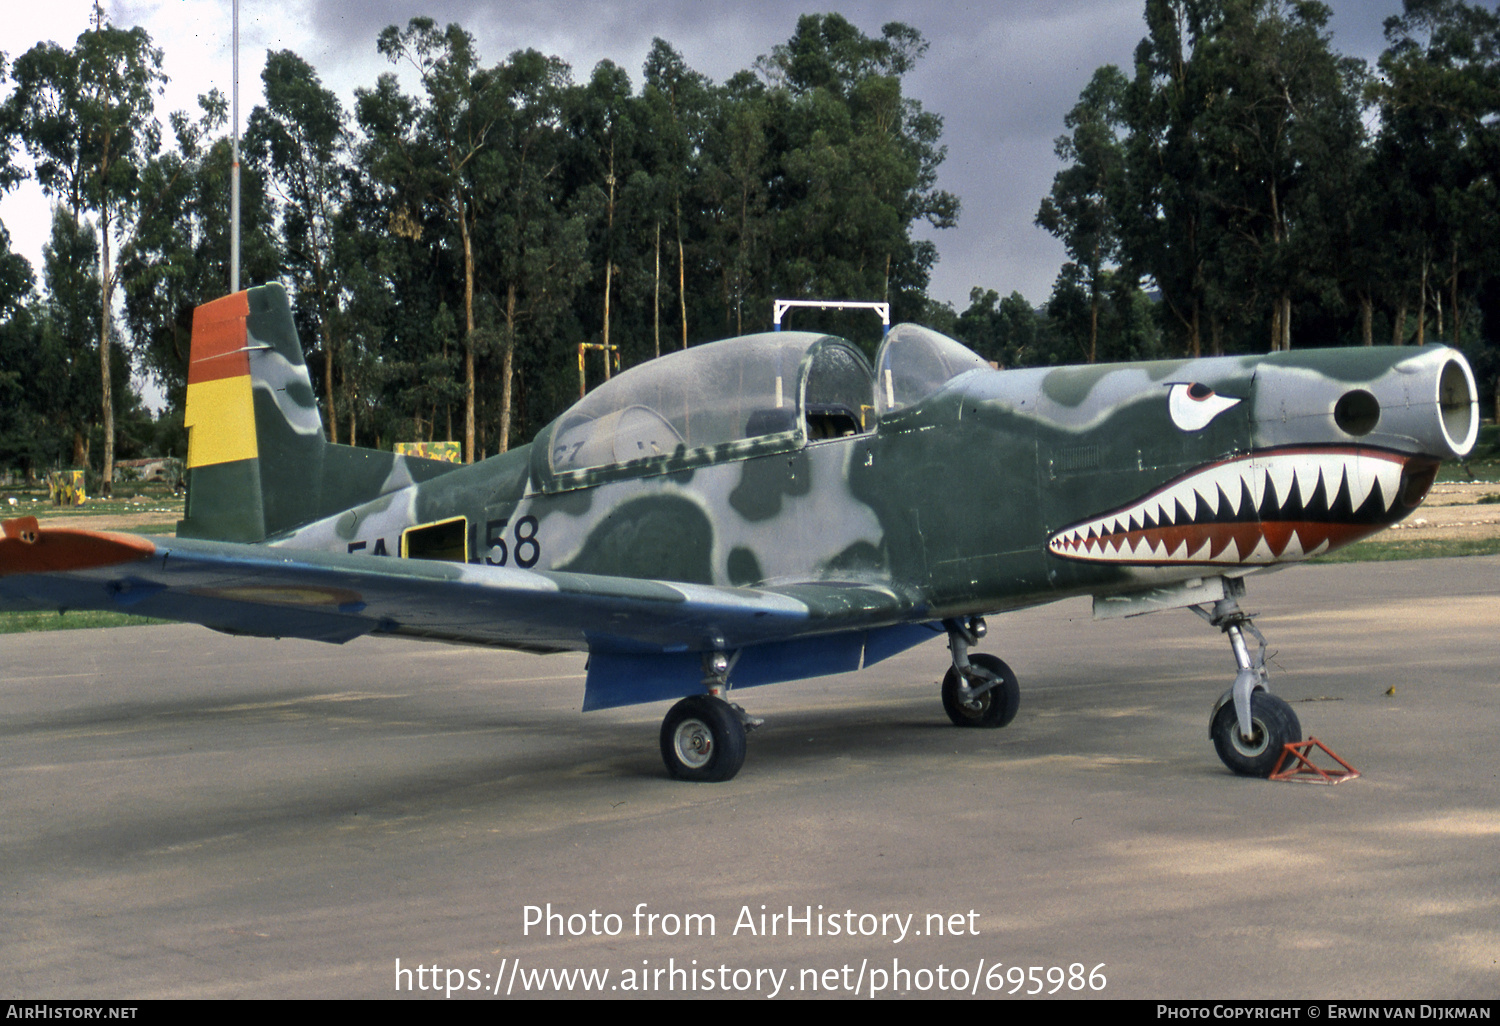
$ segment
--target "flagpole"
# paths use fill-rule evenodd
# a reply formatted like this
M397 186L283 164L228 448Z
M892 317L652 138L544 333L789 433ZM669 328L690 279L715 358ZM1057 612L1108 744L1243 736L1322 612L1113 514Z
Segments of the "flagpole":
M232 111L233 130L232 135L231 208L230 294L237 293L240 289L240 167L239 144L239 107L238 100L239 0L232 0L232 48L233 52Z

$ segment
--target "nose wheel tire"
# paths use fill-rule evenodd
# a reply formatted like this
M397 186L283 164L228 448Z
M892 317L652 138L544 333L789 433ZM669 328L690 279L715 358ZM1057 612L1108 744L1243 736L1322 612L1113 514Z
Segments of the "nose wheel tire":
M945 711L954 725L966 727L997 728L1005 726L1013 720L1019 708L1020 692L1017 678L1005 662L989 654L976 654L968 656L970 664L987 670L998 678L993 686L983 694L967 701L962 698L960 690L961 681L957 669L950 667L942 683L942 700Z
M663 721L660 737L661 752L668 771L674 778L697 782L720 782L732 779L742 767L746 752L745 729L738 714L724 700L708 695L696 695L683 699L673 706Z
M1211 732L1218 755L1227 767L1239 775L1265 778L1272 773L1282 754L1285 745L1303 740L1300 722L1294 710L1284 701L1264 691L1255 691L1251 697L1252 735L1247 738L1241 734L1233 701L1223 704L1214 716Z

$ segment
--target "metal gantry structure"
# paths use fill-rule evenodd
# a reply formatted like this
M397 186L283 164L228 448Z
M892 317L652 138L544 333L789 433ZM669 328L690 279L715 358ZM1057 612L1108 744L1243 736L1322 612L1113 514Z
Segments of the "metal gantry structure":
M891 326L890 315L890 304L886 302L860 301L806 300L774 299L773 304L773 330L778 331L782 330L782 322L786 313L793 308L840 309L870 309L882 318L883 335L888 334Z

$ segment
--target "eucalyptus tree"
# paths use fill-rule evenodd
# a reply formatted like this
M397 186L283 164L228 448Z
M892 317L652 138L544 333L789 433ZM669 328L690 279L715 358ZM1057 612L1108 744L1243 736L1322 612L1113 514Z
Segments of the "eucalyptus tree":
M600 341L606 348L620 341L615 330L622 313L616 300L622 277L632 269L630 238L625 222L632 206L630 192L640 166L638 156L639 112L627 71L607 59L595 66L588 82L574 90L566 112L575 149L563 158L564 189L571 193L592 193L602 210L600 232L591 233L591 262L599 274L598 324ZM596 321L591 311L584 316L590 326Z
M475 229L482 194L474 182L474 162L492 146L492 130L505 109L495 71L481 67L472 36L456 23L440 30L431 18L412 18L404 30L392 25L381 32L376 46L392 63L406 65L417 73L425 94L420 100L402 93L395 74L383 74L374 90L357 90L357 116L367 136L367 163L399 198L396 216L412 221L414 208L430 202L440 206L461 247L463 278L465 410L464 421L465 462L473 461L475 450Z
M708 135L710 159L704 165L704 190L714 214L710 249L711 261L717 269L723 305L725 331L744 334L746 310L751 310L752 323L764 325L773 298L765 269L772 224L769 207L769 190L775 171L772 131L773 104L763 83L748 71L734 75L717 93Z
M1148 33L1135 50L1135 73L1125 99L1125 117L1128 129L1124 203L1120 212L1124 266L1154 283L1179 346L1194 357L1202 352L1205 327L1215 336L1227 306L1225 297L1210 281L1209 267L1223 232L1210 199L1214 184L1206 167L1201 119L1212 91L1197 52L1199 44L1216 32L1222 20L1224 0L1147 0L1145 10Z
M99 237L91 224L80 220L65 207L55 207L48 241L43 248L43 279L45 298L39 306L37 346L31 369L34 404L71 447L71 466L88 468L93 429L101 424L100 411L100 378L89 366L99 358L93 341L99 337L100 310L98 305L96 269L99 256ZM118 377L117 368L111 366L112 379Z
M452 231L441 208L435 204L411 205L368 173L355 173L348 181L349 190L333 237L343 296L337 333L347 351L377 355L383 368L382 407L377 413L378 429L391 439L432 441L461 439L466 388L463 376L462 258L447 241ZM454 411L461 421L455 432Z
M655 213L656 295L661 293L661 227L669 222L676 251L677 283L674 291L678 301L681 348L688 347L689 331L686 243L685 203L699 168L712 93L708 78L688 68L680 53L661 38L656 38L644 64L642 106L650 149L646 156L648 171L656 179L654 192L660 201Z
M14 160L15 140L17 133L16 116L18 112L13 106L7 103L0 103L0 196L28 177L25 170ZM9 66L8 55L4 52L0 52L0 85L4 85L9 79ZM7 252L9 245L7 236L4 247Z
M103 431L102 477L105 494L112 488L115 438L113 386L111 380L112 304L117 282L114 256L127 257L135 243L135 230L142 212L156 200L140 188L143 170L161 151L160 129L155 117L154 100L165 78L161 68L162 54L143 28L120 29L106 21L102 8L96 3L93 28L81 34L72 49L41 42L16 59L13 69L15 90L7 101L7 115L35 164L35 176L46 194L61 199L77 217L91 212L98 218L100 247L98 289L100 315L98 341Z
M267 171L282 199L282 229L287 269L296 283L299 313L315 315L314 330L322 352L324 397L328 413L329 440L338 443L338 420L335 396L335 355L338 345L333 333L339 310L340 268L334 257L336 225L346 192L347 154L350 143L346 113L336 94L324 87L313 68L293 51L269 51L262 75L266 104L253 109L247 122L246 149Z
M1056 156L1070 165L1054 177L1051 193L1042 200L1035 223L1060 239L1080 271L1088 296L1088 341L1084 351L1088 364L1097 359L1100 311L1106 266L1118 258L1125 149L1121 136L1124 97L1129 83L1117 66L1106 65L1099 68L1064 121L1071 134L1059 137L1055 143Z
M1363 140L1358 101L1363 65L1336 55L1325 30L1331 10L1315 0L1146 0L1147 36L1136 49L1136 73L1123 104L1129 133L1121 230L1125 266L1153 279L1182 346L1194 356L1202 351L1205 328L1217 352L1226 327L1268 325L1271 349L1290 346L1293 300L1299 295L1327 300L1338 295L1341 182L1347 187L1346 169L1358 164Z
M757 62L773 96L778 155L770 201L777 214L773 246L774 287L783 295L889 300L910 316L925 307L925 289L936 254L931 244L911 238L912 225L924 220L937 229L953 225L958 213L958 199L936 186L937 169L946 154L940 143L942 120L903 93L903 77L915 67L928 46L919 33L902 23L887 23L879 37L868 37L838 14L801 16L791 39Z
M1003 369L1049 362L1040 353L1038 345L1043 333L1038 314L1024 296L1015 291L1003 298L993 289L988 290L975 286L970 293L970 304L957 318L955 328L956 336L977 352Z
M571 190L564 168L571 151L569 104L576 101L568 66L558 58L530 50L516 52L494 71L500 113L493 126L499 142L475 167L488 199L484 220L486 237L494 241L486 255L484 278L493 284L500 349L499 393L494 399L498 451L507 451L511 441L518 349L522 342L531 342L523 356L533 371L571 354L550 352L552 327L570 314L576 291L591 277L587 251L588 233L599 214L599 190Z
M216 90L200 98L200 117L191 119L179 111L170 118L176 145L142 170L142 190L154 198L140 213L134 245L120 263L125 318L137 357L166 393L169 416L180 427L184 404L193 311L199 305L223 295L229 279L232 152L231 141L223 131L228 102ZM248 281L265 281L280 276L281 257L264 176L252 161L241 172L241 268ZM184 439L173 443L180 453Z
M1380 80L1371 92L1380 105L1381 130L1376 149L1384 171L1392 178L1399 205L1392 217L1409 228L1416 251L1413 274L1417 281L1417 342L1425 341L1428 308L1442 311L1441 293L1428 280L1447 277L1450 338L1460 339L1465 294L1462 283L1467 274L1471 287L1491 272L1499 255L1500 218L1497 214L1497 170L1500 166L1500 11L1458 0L1405 0L1402 14L1387 19L1384 26L1389 46L1379 60Z
M1218 29L1201 44L1196 57L1204 67L1212 101L1201 114L1204 166L1214 184L1208 195L1227 229L1227 265L1236 271L1223 287L1232 292L1238 282L1254 282L1270 310L1270 349L1290 349L1293 292L1315 292L1332 277L1335 258L1329 244L1337 228L1318 215L1331 213L1318 194L1336 181L1336 170L1357 163L1363 135L1358 104L1363 64L1338 57L1325 30L1331 10L1312 0L1230 0Z

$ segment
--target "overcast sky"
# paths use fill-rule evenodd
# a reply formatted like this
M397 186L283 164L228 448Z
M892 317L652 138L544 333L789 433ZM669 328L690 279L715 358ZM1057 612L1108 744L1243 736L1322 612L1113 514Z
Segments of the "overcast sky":
M963 310L972 286L1022 292L1034 305L1045 302L1065 255L1060 243L1032 223L1059 165L1052 151L1064 118L1097 66L1110 62L1129 69L1134 48L1144 34L1143 0L995 0L991 2L712 0L594 3L581 0L363 0L241 0L240 124L261 97L259 75L267 49L293 49L350 105L355 87L371 85L390 65L376 53L375 38L383 27L425 14L442 23L458 21L476 38L482 61L494 64L516 49L534 48L568 61L581 81L598 61L608 58L628 70L638 89L641 66L655 36L669 41L694 69L720 82L791 36L799 13L837 10L870 36L891 20L917 27L931 44L925 59L908 79L908 93L943 118L947 156L938 183L962 200L958 228L931 233L940 254L930 294ZM144 26L164 53L169 84L157 112L195 108L195 96L215 86L229 95L231 80L231 0L111 0L104 5L110 21L121 27ZM42 39L70 47L89 22L91 0L15 0L0 23L0 50L13 59ZM1331 0L1334 43L1339 52L1373 61L1383 47L1382 22L1402 9L1400 0ZM30 183L0 200L0 215L15 248L37 266L49 226L48 201Z

